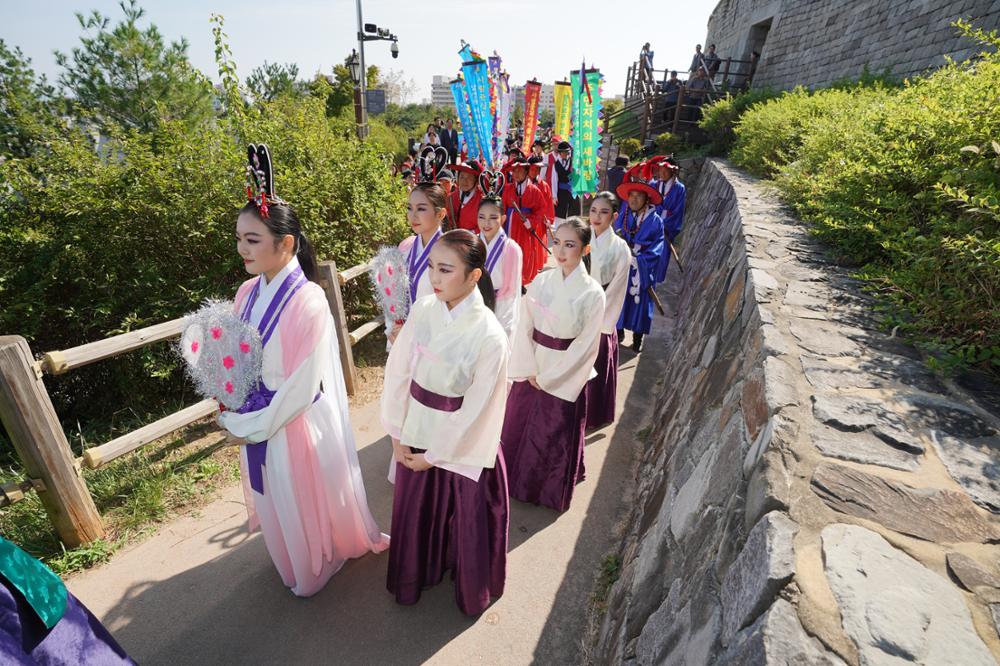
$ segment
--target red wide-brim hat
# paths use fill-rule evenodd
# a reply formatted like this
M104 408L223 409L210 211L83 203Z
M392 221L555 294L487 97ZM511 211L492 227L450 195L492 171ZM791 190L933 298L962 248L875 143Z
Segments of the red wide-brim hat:
M656 189L645 183L633 181L634 182L622 182L616 189L616 194L621 200L626 201L630 192L635 191L640 191L646 193L648 198L648 203L655 205L662 203L662 195Z
M483 172L483 167L477 160L472 160L462 164L454 164L449 167L452 171L465 172L477 177Z

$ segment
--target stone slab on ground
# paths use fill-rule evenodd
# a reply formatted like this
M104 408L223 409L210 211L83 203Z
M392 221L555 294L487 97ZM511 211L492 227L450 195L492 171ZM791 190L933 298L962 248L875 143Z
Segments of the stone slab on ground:
M995 666L996 662L976 631L961 592L948 581L893 546L878 534L859 526L833 523L822 530L823 561L826 577L841 614L843 628L858 648L860 665L917 663L931 665Z
M772 664L779 665L843 666L845 662L834 653L830 652L817 640L805 632L791 603L783 599L778 599L769 610L748 627L735 636L728 649L715 661L715 666L743 666Z

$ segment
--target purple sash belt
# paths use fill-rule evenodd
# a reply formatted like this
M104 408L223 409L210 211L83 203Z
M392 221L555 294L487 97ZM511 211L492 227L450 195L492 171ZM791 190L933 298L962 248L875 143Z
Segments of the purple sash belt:
M543 346L554 350L563 351L567 350L575 339L556 338L545 334L536 329L533 329L532 338L535 342Z
M464 396L450 397L441 395L428 390L411 380L410 389L411 396L424 406L440 411L449 412L454 412L461 408L464 400Z
M246 450L248 470L247 471L251 488L260 494L264 494L263 477L263 468L266 462L267 440L257 443L249 443L245 445ZM276 392L268 390L260 381L258 388L248 401L254 400L254 409L248 409L240 413L262 409L269 405ZM312 402L318 401L323 392L318 392ZM241 411L248 405L246 403Z

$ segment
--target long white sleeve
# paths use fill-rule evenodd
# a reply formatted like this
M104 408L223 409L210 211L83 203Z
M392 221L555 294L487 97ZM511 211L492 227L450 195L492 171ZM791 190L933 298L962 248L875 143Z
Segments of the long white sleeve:
M514 245L514 250L505 253L503 258L504 264L501 269L505 275L516 279L517 284L505 285L497 296L495 314L510 341L515 333L520 316L522 295L520 285L520 277L522 273L523 259L519 248ZM505 264L509 261L516 266L510 270Z
M509 377L515 381L538 375L538 368L534 350L536 344L532 338L532 334L534 330L534 322L527 299L521 299L520 312L511 349L511 356L508 371ZM535 282L528 286L528 297L532 298Z
M399 439L406 416L410 397L409 390L412 377L412 359L414 352L414 334L415 326L409 318L401 329L389 353L384 373L384 384L380 404L380 420L387 433L394 438Z
M630 265L630 254L625 246L623 251L617 253L614 259L614 274L605 291L605 304L602 328L601 332L605 334L615 332L626 295Z
M589 379L599 351L600 337L602 327L605 301L603 292L598 289L591 292L583 302L584 312L582 317L585 323L583 328L566 350L546 355L546 363L542 365L536 377L536 381L541 389L564 400L575 401Z
M279 430L311 406L320 389L324 371L330 363L329 354L332 347L329 338L332 333L328 324L330 319L311 307L308 313L313 321L295 322L299 326L322 326L324 330L313 350L278 388L270 404L263 409L243 414L228 411L221 414L218 420L220 425L236 436L254 443L268 440Z

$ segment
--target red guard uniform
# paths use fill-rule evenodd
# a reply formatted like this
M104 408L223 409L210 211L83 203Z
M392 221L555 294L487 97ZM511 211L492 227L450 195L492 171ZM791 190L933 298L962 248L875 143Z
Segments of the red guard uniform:
M547 259L546 247L542 244L546 238L546 226L545 221L548 209L543 192L527 178L519 184L510 181L506 186L502 198L505 217L505 231L521 248L523 257L522 270L522 284L526 286L531 282L545 264ZM517 212L518 207L539 239L534 237L524 223L524 219Z
M451 211L453 211L457 228L465 229L477 234L479 233L478 220L478 210L482 197L481 191L477 184L470 193L463 193L457 188L451 192Z

